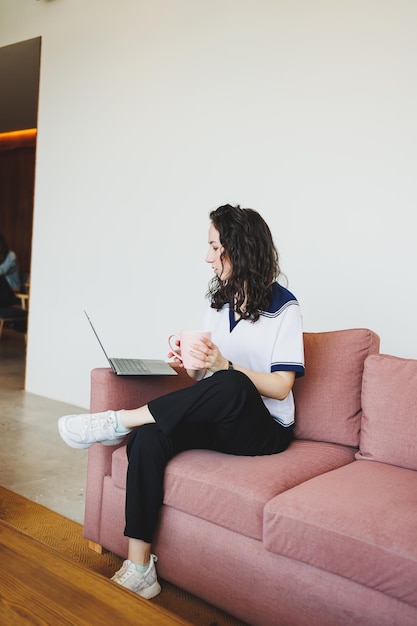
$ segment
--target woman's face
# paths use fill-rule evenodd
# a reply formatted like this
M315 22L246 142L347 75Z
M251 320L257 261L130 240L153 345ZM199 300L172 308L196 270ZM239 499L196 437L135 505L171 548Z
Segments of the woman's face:
M227 256L222 259L221 256L224 251L224 249L220 242L220 238L219 233L213 224L210 225L208 238L209 244L209 249L206 258L206 262L210 264L214 272L220 280L224 281L230 278L232 271L232 266Z

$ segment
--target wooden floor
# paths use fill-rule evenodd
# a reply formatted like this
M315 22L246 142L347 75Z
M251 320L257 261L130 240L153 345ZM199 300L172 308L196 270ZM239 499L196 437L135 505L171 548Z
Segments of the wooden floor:
M0 522L0 555L2 566L0 570L0 623L9 626L27 626L35 624L76 626L111 625L115 624L153 626L191 626L191 624L140 597L102 576L85 568L59 552L1 521Z

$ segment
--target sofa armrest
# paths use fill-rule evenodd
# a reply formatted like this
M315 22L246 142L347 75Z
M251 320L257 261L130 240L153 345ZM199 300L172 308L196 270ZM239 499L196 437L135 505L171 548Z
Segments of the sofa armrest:
M97 368L91 371L90 412L94 413L109 410L131 409L139 407L159 396L195 383L180 366L172 366L178 372L178 376L116 376L110 368ZM105 476L111 475L112 455L116 446L104 446L100 444L95 444L88 449L88 457L84 526L83 534L90 540L100 544L100 527L102 504L103 483Z
M90 412L94 413L109 410L131 409L139 407L147 403L152 399L180 388L194 384L193 380L188 376L184 369L177 366L172 367L178 372L178 376L119 376L113 373L110 368L102 368L92 369L91 375Z

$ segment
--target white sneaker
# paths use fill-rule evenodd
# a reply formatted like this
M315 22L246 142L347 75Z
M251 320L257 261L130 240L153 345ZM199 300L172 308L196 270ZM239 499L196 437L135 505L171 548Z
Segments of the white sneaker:
M72 415L61 417L58 421L58 427L60 435L66 444L74 448L81 449L85 449L98 442L104 445L116 445L122 442L128 431L124 433L116 432L115 428L117 423L114 410L101 413L89 414Z
M124 561L121 568L114 575L111 580L141 596L146 599L150 599L161 593L161 587L158 581L156 572L155 563L157 559L156 555L151 554L150 562L148 568L144 573L140 573L133 562L129 560Z

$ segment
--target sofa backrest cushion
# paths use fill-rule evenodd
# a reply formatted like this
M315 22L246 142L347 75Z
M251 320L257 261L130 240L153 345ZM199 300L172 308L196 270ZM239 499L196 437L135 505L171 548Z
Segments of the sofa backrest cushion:
M362 401L363 411L359 453L355 454L357 459L373 460L410 469L417 470L417 360L408 359L382 354L368 357L365 363L362 393Z
M294 394L296 409L296 417L295 434L296 438L335 443L358 447L361 418L361 396L362 378L365 359L370 355L378 352L380 340L377 334L367 329L348 329L344 330L314 333L304 333L305 365L305 376L297 379L294 388Z

